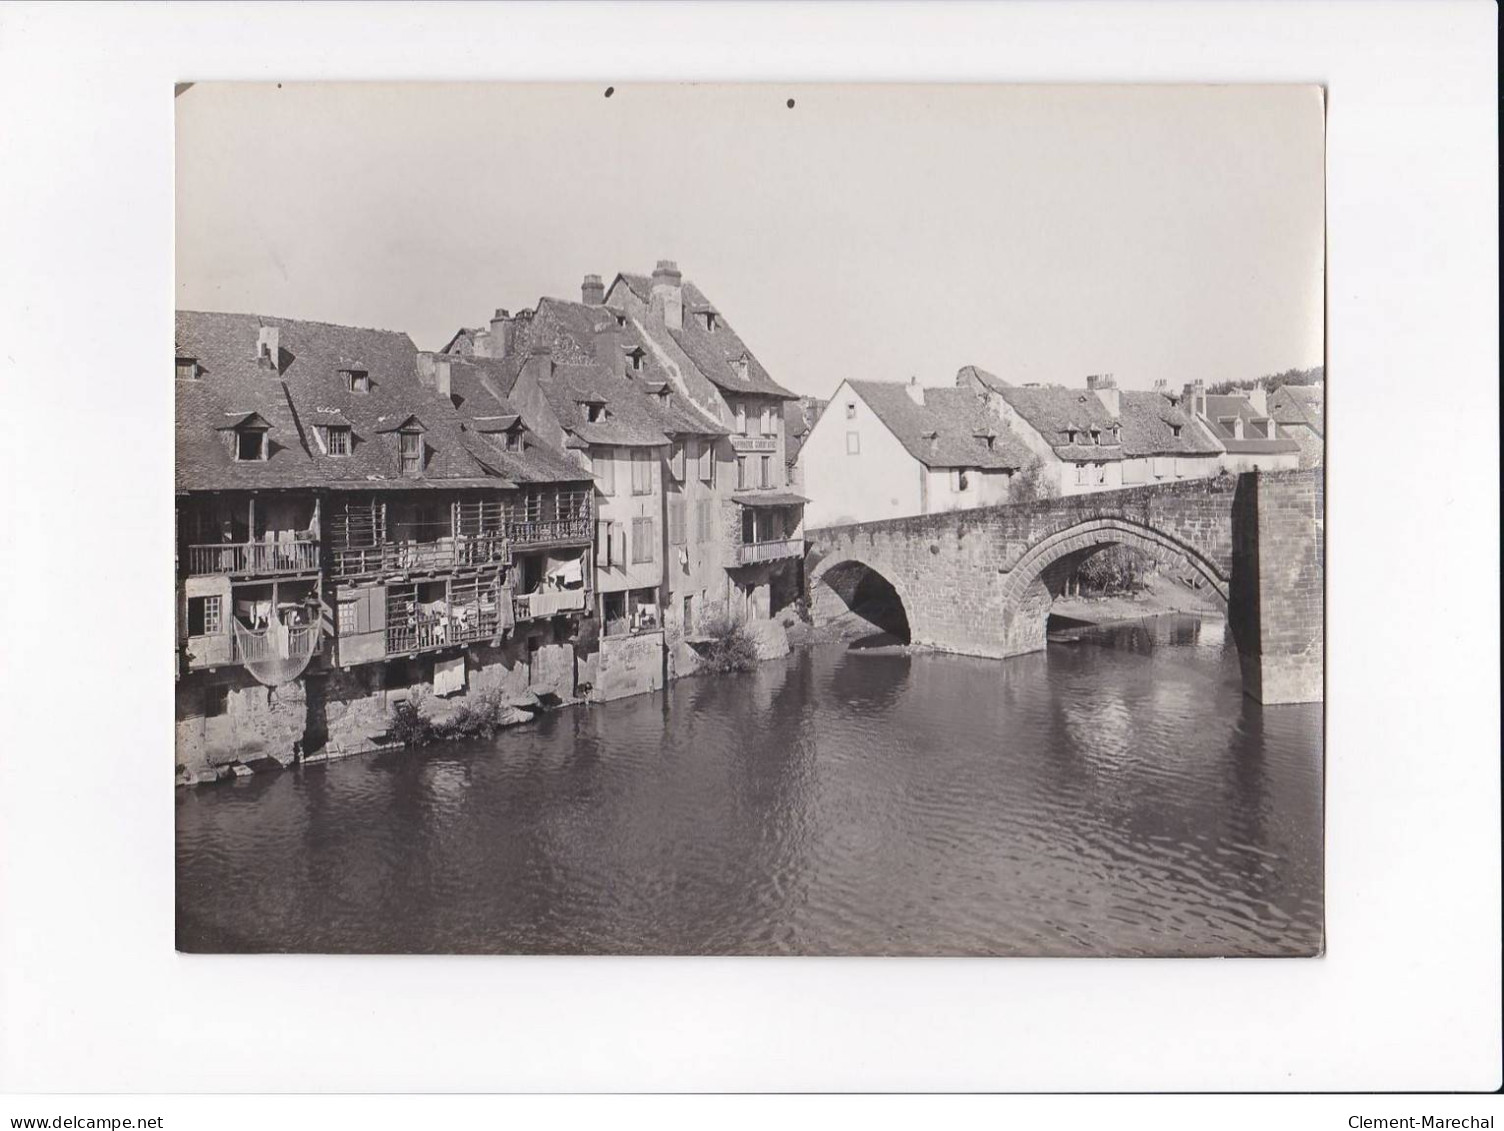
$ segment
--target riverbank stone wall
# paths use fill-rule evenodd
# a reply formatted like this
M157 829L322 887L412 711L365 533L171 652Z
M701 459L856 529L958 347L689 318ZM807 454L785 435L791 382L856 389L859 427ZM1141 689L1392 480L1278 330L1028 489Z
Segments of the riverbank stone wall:
M334 669L314 669L282 687L266 688L238 667L215 673L193 673L179 681L176 691L176 759L180 780L212 780L235 766L253 765L267 758L286 766L301 758L317 761L371 751L386 746L391 712L397 703L417 697L426 716L441 718L478 695L496 693L506 702L534 706L549 696L565 702L575 697L575 653L569 629L545 622L499 645L473 645L460 650ZM434 695L434 661L464 656L466 685L459 693Z

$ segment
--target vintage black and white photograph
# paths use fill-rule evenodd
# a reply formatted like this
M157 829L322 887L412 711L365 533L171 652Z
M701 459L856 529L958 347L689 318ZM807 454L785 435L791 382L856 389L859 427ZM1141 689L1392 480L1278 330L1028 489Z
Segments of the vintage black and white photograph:
M1316 85L845 85L184 82L175 91L175 943L182 952L811 956L1314 957L1324 952L1325 94Z

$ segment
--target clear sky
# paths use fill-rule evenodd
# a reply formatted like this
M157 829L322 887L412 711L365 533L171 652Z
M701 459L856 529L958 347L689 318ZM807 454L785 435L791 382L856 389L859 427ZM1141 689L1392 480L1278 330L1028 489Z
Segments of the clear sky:
M603 85L198 83L177 98L177 305L407 330L421 349L438 349L460 325L482 325L498 305L516 311L544 295L577 298L584 273L650 272L656 259L670 258L707 293L777 380L796 391L827 396L843 377L951 384L960 365L977 364L1010 380L1079 383L1087 373L1113 372L1125 388L1249 377L1323 361L1323 125L1321 92L1313 87L873 86L619 85L608 99Z

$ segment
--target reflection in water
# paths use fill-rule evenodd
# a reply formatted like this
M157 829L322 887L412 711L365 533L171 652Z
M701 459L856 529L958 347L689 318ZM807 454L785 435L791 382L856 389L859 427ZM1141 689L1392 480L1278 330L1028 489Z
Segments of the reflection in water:
M1322 894L1320 706L1264 708L1241 695L1236 658L1219 623L1167 617L1075 633L1075 641L1007 662L817 647L742 677L682 680L663 694L550 714L487 743L385 755L177 794L179 946L192 950L404 951L776 954L1310 954L1321 948Z

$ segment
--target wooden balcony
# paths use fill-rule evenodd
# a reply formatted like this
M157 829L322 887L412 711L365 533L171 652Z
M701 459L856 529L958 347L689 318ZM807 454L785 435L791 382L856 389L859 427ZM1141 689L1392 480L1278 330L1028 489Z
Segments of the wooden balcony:
M283 633L273 629L256 632L240 629L232 634L232 663L245 664L272 661L300 660L316 654L321 643L321 633L318 625L309 624L289 628Z
M569 612L582 611L586 608L586 591L582 589L545 591L513 597L515 619L519 621L547 617Z
M333 576L344 577L383 573L436 573L506 561L511 553L507 537L499 533L440 538L431 542L401 542L365 547L336 547L332 552Z
M508 522L508 535L514 546L535 546L565 543L590 543L594 537L593 522L588 515L566 519Z
M498 619L494 607L489 610L456 610L447 615L441 613L423 614L410 618L407 623L387 625L386 633L386 650L388 655L399 656L466 643L493 639L498 634Z
M737 559L739 566L787 558L801 557L804 552L804 542L802 538L773 541L746 543L737 545Z
M290 540L190 545L188 549L189 576L226 575L234 577L269 576L318 572L319 566L319 543L311 540Z

